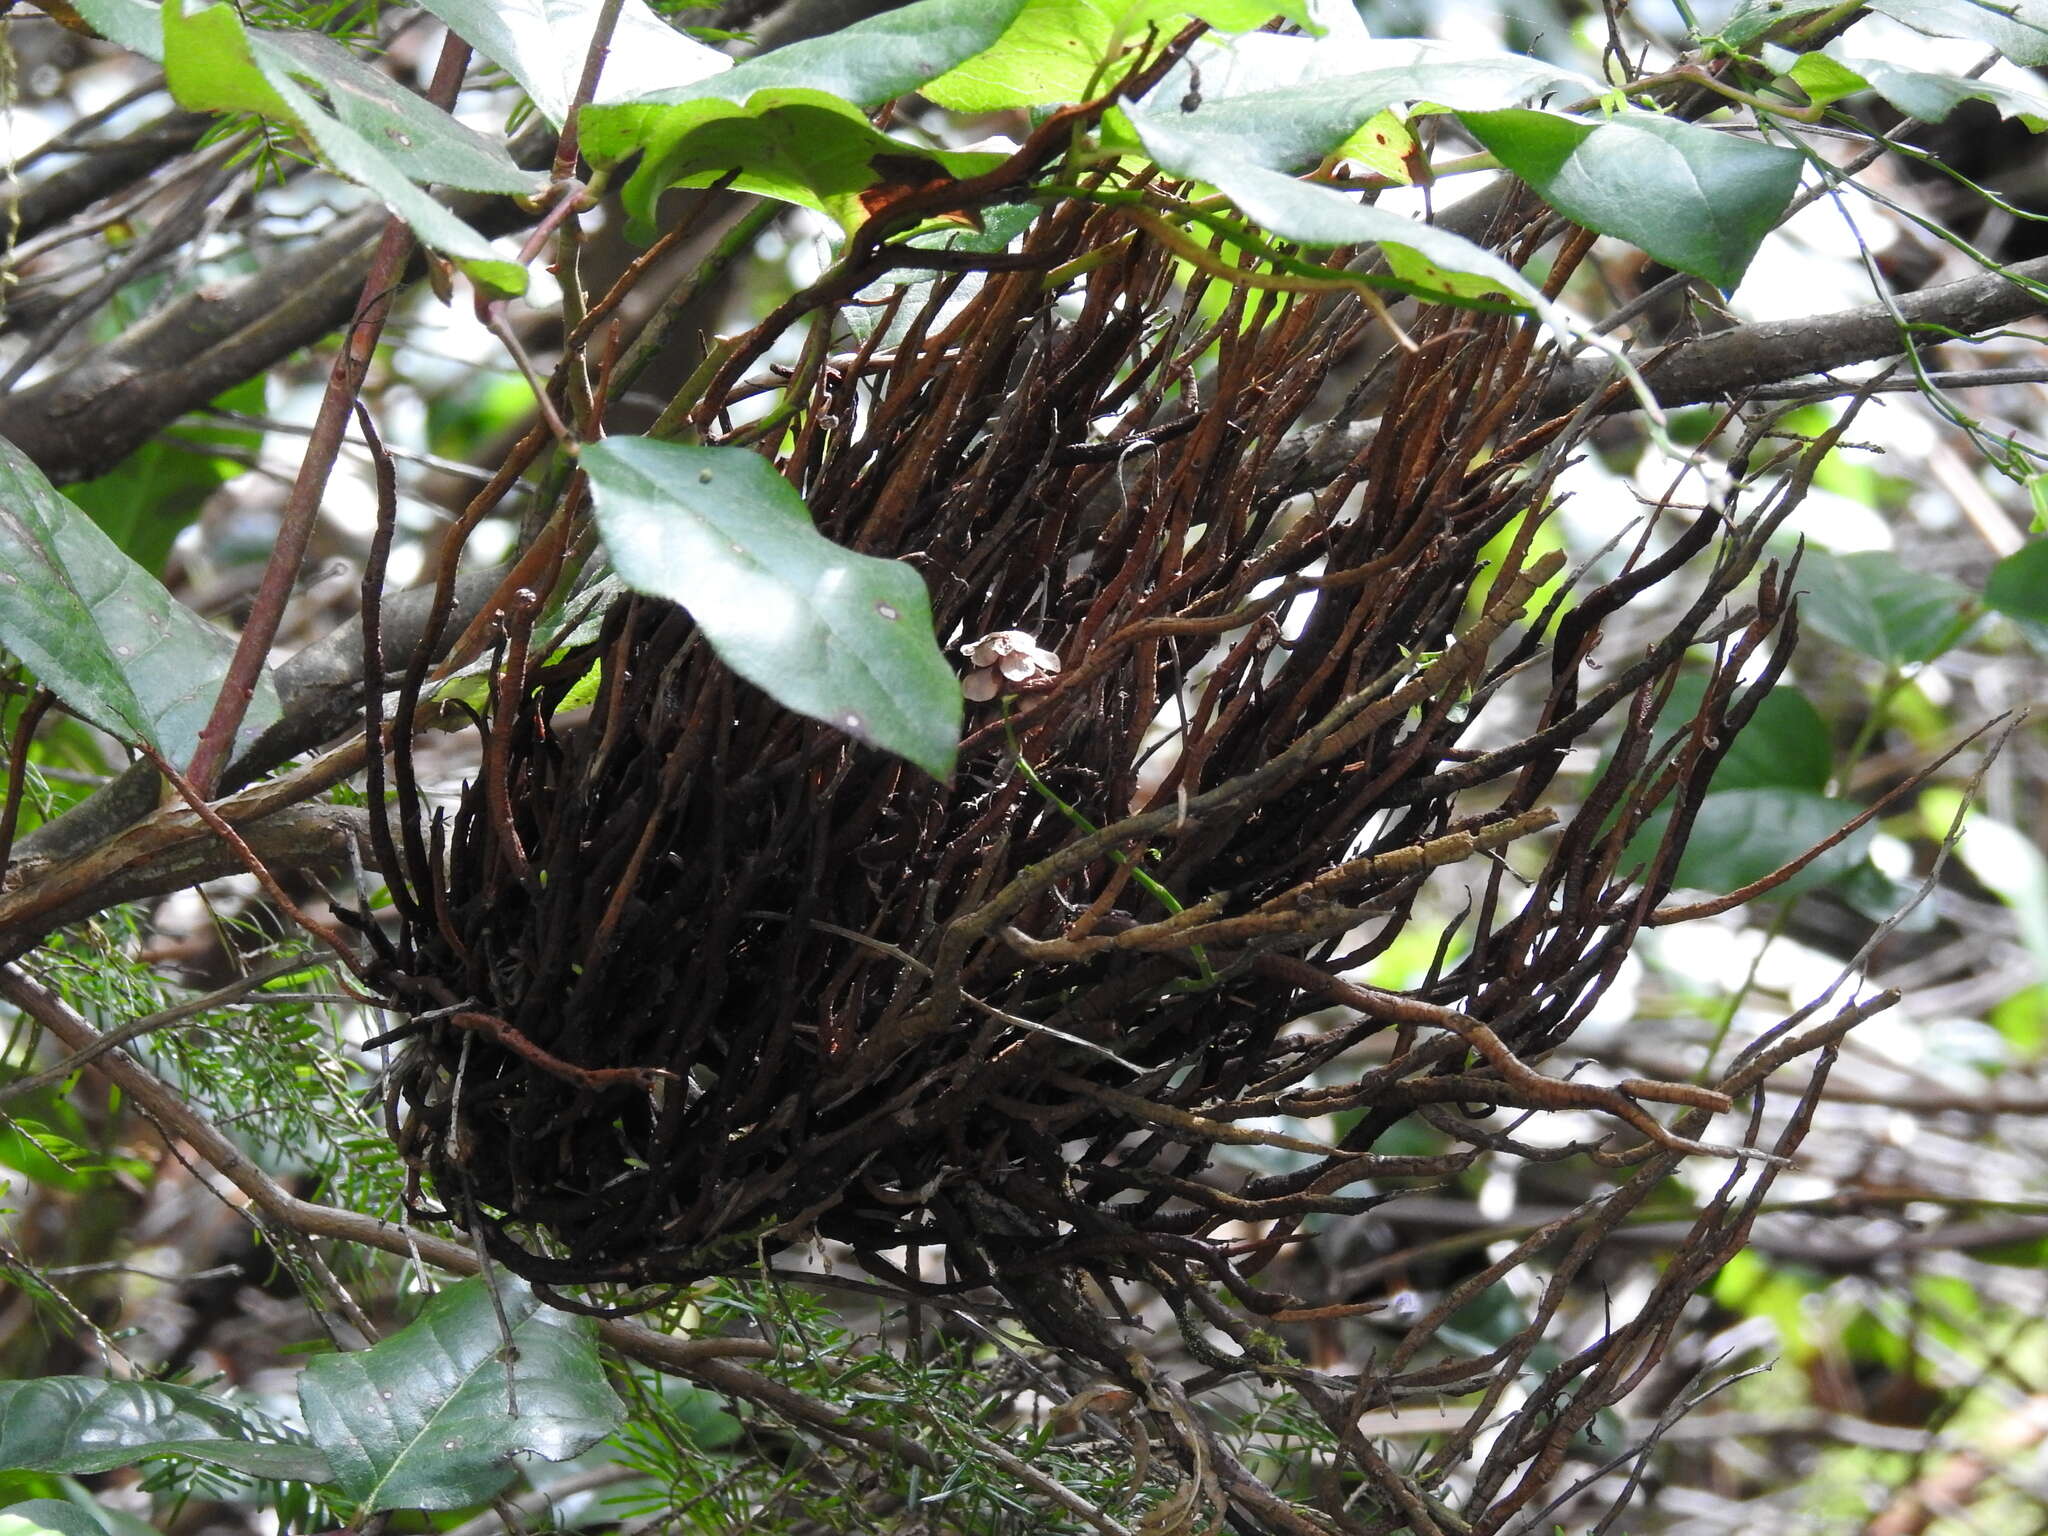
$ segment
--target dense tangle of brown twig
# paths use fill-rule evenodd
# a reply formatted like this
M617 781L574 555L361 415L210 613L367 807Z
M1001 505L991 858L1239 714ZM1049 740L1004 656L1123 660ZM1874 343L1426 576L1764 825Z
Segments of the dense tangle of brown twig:
M394 1131L426 1185L506 1263L570 1305L630 1307L816 1232L907 1291L999 1290L1041 1340L1172 1405L1121 1332L1132 1293L1165 1297L1209 1372L1285 1379L1324 1417L1383 1501L1357 1529L1436 1528L1422 1486L1467 1456L1512 1381L1529 1403L1470 1473L1495 1529L1545 1485L1575 1435L1649 1368L1689 1295L1742 1240L1755 1201L1805 1125L1744 1153L1637 1315L1533 1376L1528 1359L1562 1288L1682 1158L1737 1153L1701 1139L1709 1118L1762 1080L1751 1062L1718 1086L1579 1083L1544 1067L1595 1005L1666 894L1689 824L1728 742L1784 667L1794 635L1786 581L1764 542L1801 493L1816 452L1779 452L1759 430L1732 457L1751 506L1655 507L1595 571L1564 572L1538 538L1593 414L1538 408L1554 359L1526 319L1418 306L1397 345L1355 295L1265 292L1179 261L1114 209L1076 198L1052 206L1000 268L823 282L728 355L759 354L790 324L813 327L795 373L766 375L784 413L764 432L729 414L762 381L724 380L691 417L705 442L755 442L802 493L826 537L919 568L944 642L1022 628L1063 659L1050 687L971 709L957 778L943 786L736 681L676 607L627 595L588 642L553 653L534 629L569 537L499 612L482 769L450 819L427 817L406 746L426 667L408 682L381 835L401 926L376 965L411 1040L389 1090ZM1367 1310L1354 1299L1269 1289L1260 1277L1303 1226L1496 1157L1595 1156L1620 1182L1456 1287L1363 1371L1312 1371L1286 1341ZM1434 872L1457 867L1476 894L1423 984L1398 995L1347 980L1399 938ZM1452 1311L1542 1251L1553 1269L1536 1325L1487 1355L1447 1352L1435 1337ZM1414 1474L1392 1470L1353 1426L1364 1409L1477 1392L1471 1421ZM1291 492L1303 439L1357 416L1345 390L1369 374L1386 379L1378 429L1313 492ZM1610 618L1664 582L1691 584L1668 629L1630 654L1593 656ZM1487 1125L1494 1109L1577 1116L1599 1128L1560 1152ZM1561 821L1547 801L1567 750L1605 731L1606 766ZM1555 232L1540 206L1508 204L1491 243L1522 260ZM1659 711L1684 657L1707 657L1704 704L1675 728ZM1405 1157L1373 1149L1404 1119L1430 1125L1451 1150ZM1218 1152L1251 1144L1289 1155L1284 1172L1227 1172ZM1875 1003L1790 1037L1819 1053ZM1260 1505L1241 1467L1215 1485L1235 1508ZM595 663L604 681L587 710L564 702ZM1572 235L1554 255L1560 285L1588 244Z

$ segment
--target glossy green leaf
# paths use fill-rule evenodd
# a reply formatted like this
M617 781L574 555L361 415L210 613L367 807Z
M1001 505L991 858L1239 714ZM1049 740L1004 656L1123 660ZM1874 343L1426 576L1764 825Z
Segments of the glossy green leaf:
M175 763L189 760L235 647L232 638L185 607L66 498L12 445L0 441L0 641L73 710L124 741L151 746ZM260 681L244 724L244 740L273 723L282 711L268 675Z
M1824 53L1787 54L1781 59L1774 56L1784 51L1766 48L1764 56L1771 66L1799 87L1813 106L1826 106L1870 88L1869 83L1860 72Z
M1626 240L1667 266L1705 278L1728 292L1736 287L1763 239L1784 212L1797 188L1804 161L1799 152L1657 115L1635 114L1598 121L1531 109L1459 113L1464 126L1507 167L1563 215L1590 229Z
M553 125L562 126L578 85L603 0L423 0L423 5L483 56L506 70ZM643 0L623 0L593 100L603 104L682 85L732 68L732 59L668 26Z
M909 760L943 781L952 773L963 709L958 678L937 648L925 582L909 565L846 551L817 534L802 498L765 460L746 450L696 447L616 436L585 451L580 462L592 485L596 518L615 572L634 590L676 602L689 611L724 663L786 707Z
M152 1382L122 1382L80 1377L53 1377L0 1383L0 1468L81 1475L108 1471L154 1457L175 1456L221 1466L256 1477L321 1482L332 1475L327 1459L309 1444L254 1436L249 1416L228 1403L192 1388Z
M1835 8L1839 0L1741 0L1718 34L1730 45L1746 48L1789 21Z
M2048 0L1873 0L1871 8L1918 30L1938 36L1972 39L1997 49L2014 63L2026 66L2048 64Z
M1306 24L1309 7L1301 0L1030 0L994 45L929 83L921 92L940 105L962 112L988 112L1018 107L1081 101L1112 86L1135 48L1146 41L1148 29L1156 24L1169 37L1190 19L1200 19L1225 32L1255 29L1278 15Z
M2035 538L1995 565L1986 583L1983 599L1986 606L2011 617L2048 624L2048 538Z
M0 1510L0 1536L105 1536L105 1530L87 1511L62 1499L29 1499Z
M1801 559L1796 580L1802 626L1891 666L1900 666L1930 660L1956 642L1964 632L1971 598L1962 587L1937 575L1910 569L1895 555L1881 550L1837 556L1810 550Z
M1303 245L1320 246L1372 243L1382 248L1396 283L1414 293L1448 302L1496 307L1527 307L1548 315L1551 310L1538 291L1508 263L1457 235L1394 212L1359 202L1353 195L1297 179L1232 155L1208 134L1191 132L1162 115L1144 114L1131 117L1146 150L1167 172L1212 184L1260 229Z
M1838 40L1823 52L1776 59L1777 50L1766 50L1766 60L1796 82L1817 105L1825 105L1868 88L1906 115L1925 122L1941 122L1960 104L1973 100L1991 105L2003 116L2018 119L2037 132L2048 123L2048 96L1989 80L1912 69L1884 60L1853 56L1843 51Z
M477 281L506 292L524 291L525 270L495 254L487 240L421 188L426 183L515 194L536 192L542 179L517 167L503 145L469 129L320 33L247 28L233 7L222 3L191 11L179 0L158 8L138 0L84 0L80 13L109 36L162 62L174 97L189 110L252 113L286 125L303 136L334 171L370 190L425 243L459 262Z
M1589 80L1535 59L1510 54L1470 54L1441 45L1404 40L1373 44L1366 58L1388 60L1379 67L1336 74L1320 73L1326 54L1309 39L1259 37L1256 41L1299 46L1261 50L1248 67L1221 74L1213 63L1202 71L1199 104L1193 112L1182 109L1194 77L1185 69L1177 70L1126 115L1141 137L1168 130L1185 153L1249 163L1269 170L1294 173L1309 170L1343 147L1362 126L1391 107L1421 103L1472 111L1502 108L1560 90L1576 93L1593 88Z
M1760 787L1712 791L1702 801L1676 872L1675 886L1724 894L1758 881L1806 852L1863 811L1860 805L1801 788ZM1868 824L1817 858L1773 892L1774 896L1795 894L1846 876L1863 862L1876 829ZM1641 829L1623 856L1623 867L1647 864L1668 825L1668 816L1660 812Z
M181 425L174 434L151 439L106 473L66 487L64 492L128 555L152 575L161 575L176 537L197 518L210 494L243 470L242 464L207 453L206 444L230 447L251 455L259 448L262 434L254 428L197 421ZM246 381L214 402L215 408L261 414L265 407L265 381L260 377Z
M1004 157L996 153L936 150L894 138L873 128L865 114L837 97L810 90L779 88L757 92L744 106L715 100L692 105L692 127L657 155L651 152L628 183L623 196L637 233L654 218L654 200L671 187L707 186L736 170L735 188L811 208L830 216L851 232L871 216L860 195L879 184L977 175L1000 163Z
M473 1277L435 1296L411 1325L366 1350L320 1357L307 1366L300 1379L300 1402L309 1434L333 1462L336 1483L364 1510L458 1508L484 1502L519 1476L513 1458L525 1454L556 1462L578 1454L618 1427L624 1408L606 1381L596 1348L594 1321L543 1306L521 1281L500 1279L496 1307L483 1279ZM516 1414L508 1392L507 1356L513 1360ZM502 1329L510 1324L510 1349Z
M690 139L707 124L745 117L757 93L777 92L770 105L803 103L827 115L806 120L813 130L843 136L860 146L862 160L874 153L874 135L861 113L910 92L995 43L1026 0L921 0L829 34L759 55L724 73L622 103L590 107L578 117L584 154L595 166L611 167L640 152L644 156L622 193L638 238L651 232L654 205L662 190L690 179L670 167L690 164L697 151ZM892 151L932 158L932 151L899 145ZM744 151L745 130L722 131ZM827 145L802 156L845 154ZM787 157L791 147L781 143L768 154Z

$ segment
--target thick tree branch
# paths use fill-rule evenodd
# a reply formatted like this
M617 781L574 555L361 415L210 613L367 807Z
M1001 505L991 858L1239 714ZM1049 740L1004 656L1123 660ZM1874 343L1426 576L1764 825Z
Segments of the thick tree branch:
M121 339L28 389L0 399L0 435L20 448L58 485L101 474L175 420L349 322L375 247L390 215L374 202L342 219L318 239L290 251L237 284L205 284L128 331ZM486 235L504 234L532 223L536 217L511 198L466 194L448 199L452 209ZM545 151L553 137L529 132L512 146L522 164ZM424 273L424 260L415 256L407 280Z
M114 142L79 146L77 160L16 194L13 215L20 223L15 238L24 242L93 203L148 176L158 166L193 148L216 119L210 114L173 111Z
M177 821L142 827L102 849L52 866L37 866L42 875L0 897L0 957L10 960L27 953L55 930L121 903L151 899L210 880L247 872L237 853L196 819L180 812ZM267 866L296 869L336 866L348 860L352 848L368 846L368 816L359 809L327 805L287 806L238 829L244 841Z
M1902 353L1906 346L1898 319L1919 330L1922 345L1935 345L1947 335L1976 336L2048 310L2038 285L2048 283L2048 257L2013 265L2009 273L1989 272L1899 297L1894 307L1876 304L1806 318L1760 322L1709 335L1677 347L1643 368L1653 391L1663 405L1676 406L1722 399L1754 388ZM1614 373L1605 359L1592 358L1561 369L1544 390L1539 409L1543 414L1563 413L1608 385ZM1617 412L1634 408L1634 397L1623 393L1612 405Z

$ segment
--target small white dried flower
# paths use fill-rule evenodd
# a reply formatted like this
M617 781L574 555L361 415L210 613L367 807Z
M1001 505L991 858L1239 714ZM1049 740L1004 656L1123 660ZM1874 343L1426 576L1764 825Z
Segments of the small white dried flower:
M976 669L961 681L964 697L982 703L994 699L999 693L1025 691L1046 687L1063 666L1057 654L1038 645L1030 633L1019 630L996 631L958 647Z

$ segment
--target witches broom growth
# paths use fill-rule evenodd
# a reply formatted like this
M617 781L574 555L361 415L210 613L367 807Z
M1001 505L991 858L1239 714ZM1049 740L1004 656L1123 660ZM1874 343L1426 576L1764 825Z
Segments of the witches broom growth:
M953 773L944 781L742 681L682 606L614 588L568 641L535 628L573 559L557 558L499 615L480 770L451 814L427 814L409 751L426 662L400 693L391 780L373 782L399 929L378 941L380 985L410 1018L387 1109L416 1177L415 1218L454 1219L563 1306L637 1308L815 1237L904 1291L993 1289L1066 1358L1148 1395L1233 1501L1263 1498L1129 1348L1134 1309L1161 1298L1208 1369L1290 1381L1393 1503L1414 1492L1355 1431L1361 1410L1476 1391L1480 1404L1433 1464L1462 1459L1510 1380L1527 1403L1474 1469L1479 1506L1513 1509L1599 1409L1624 1396L1695 1289L1743 1239L1750 1195L1712 1200L1637 1312L1543 1375L1526 1365L1565 1284L1683 1158L1732 1156L1707 1123L1783 1061L1838 1037L1862 1008L1741 1059L1714 1085L1572 1081L1553 1065L1647 926L1687 915L1665 902L1692 818L1729 743L1784 667L1795 635L1786 573L1765 551L1821 451L1753 432L1727 449L1741 496L1720 507L1654 506L1596 567L1568 570L1545 531L1601 400L1545 403L1558 354L1533 318L1420 297L1389 313L1369 248L1321 253L1314 281L1283 248L1182 217L1194 192L1135 160L1104 159L1059 191L1060 135L1099 120L1112 91L986 174L893 191L832 273L713 355L659 432L771 465L833 544L914 567L969 697ZM1528 1329L1488 1355L1433 1347L1450 1312L1561 1236L1542 1232L1449 1292L1358 1374L1312 1371L1300 1351L1371 1304L1290 1291L1283 1256L1307 1226L1494 1160L1579 1154L1611 1168L1616 1189L1561 1257ZM1560 292L1592 243L1525 190L1496 202L1482 240L1512 268L1546 252L1548 295ZM1420 984L1396 993L1357 980L1405 934L1446 873L1473 890ZM1007 251L885 244L893 230L1030 196L1043 210ZM1604 627L1657 586L1662 628L1596 659ZM1599 1127L1565 1153L1517 1137L1530 1115ZM1554 792L1566 752L1594 740L1606 751L1583 793ZM1686 658L1707 677L1691 719L1661 709ZM1412 1120L1438 1151L1375 1151ZM1263 1173L1219 1163L1221 1148L1270 1150ZM746 370L787 336L794 368ZM1755 1158L1782 1161L1804 1121ZM1185 37L1124 94L1155 82Z

